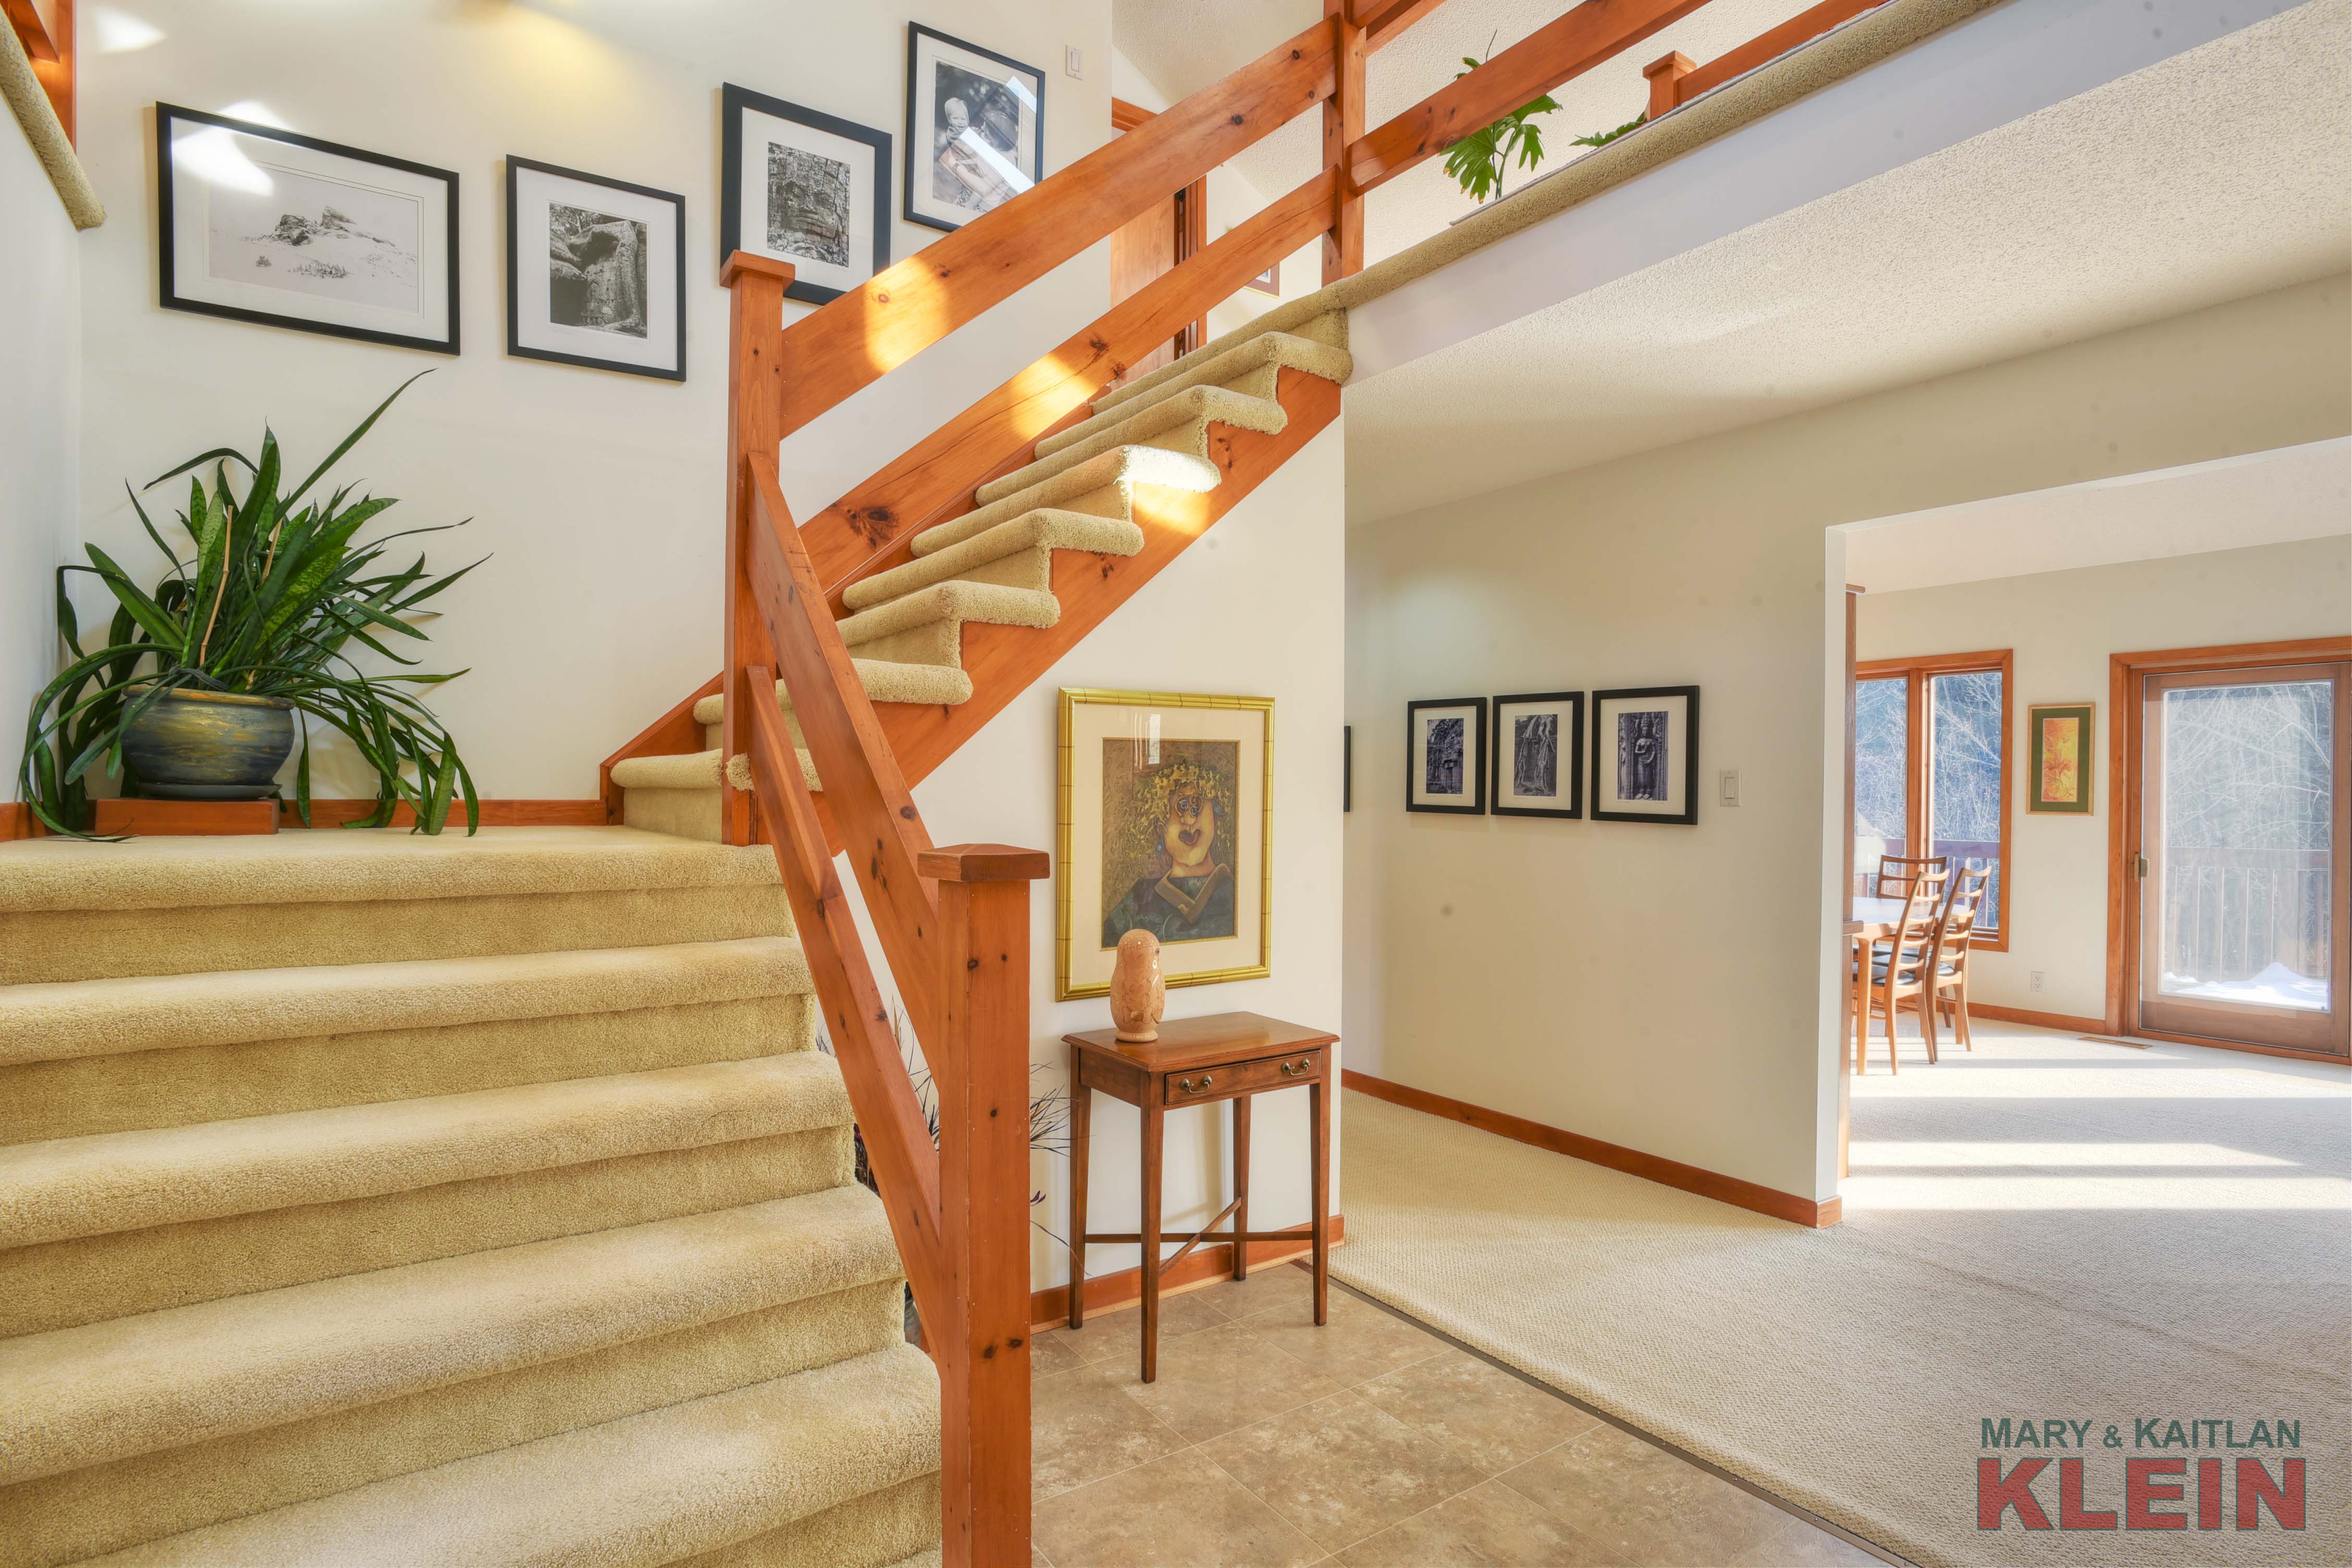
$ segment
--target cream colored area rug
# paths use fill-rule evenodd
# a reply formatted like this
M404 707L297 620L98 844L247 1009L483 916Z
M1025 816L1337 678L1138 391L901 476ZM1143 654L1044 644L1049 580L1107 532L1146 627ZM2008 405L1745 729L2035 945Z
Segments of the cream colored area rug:
M1347 1283L1920 1564L2312 1564L2352 1563L2347 1465L2352 1394L2352 1082L2342 1069L2192 1047L2124 1048L2068 1036L1983 1024L1973 1054L1948 1050L1935 1068L1906 1040L1903 1074L1862 1079L1853 1103L1853 1164L1842 1226L1811 1232L1353 1093L1343 1121L1349 1237L1332 1268ZM2060 1465L2050 1464L2032 1487L2052 1528L1979 1530L1976 1490L1984 1421L2086 1422L2083 1509L2123 1510L2126 1458L2187 1458L2188 1499L2151 1509L2189 1515L2180 1531L2061 1530ZM2236 1459L2305 1459L2306 1528L2237 1531ZM2197 1529L2198 1459L2219 1457L2230 1484L2220 1531ZM2281 1418L2299 1425L2300 1448L2186 1447L2191 1428L2241 1441ZM2175 1447L2134 1448L2137 1421L2181 1422ZM2071 1446L1999 1449L2004 1474L2018 1459L2078 1458Z

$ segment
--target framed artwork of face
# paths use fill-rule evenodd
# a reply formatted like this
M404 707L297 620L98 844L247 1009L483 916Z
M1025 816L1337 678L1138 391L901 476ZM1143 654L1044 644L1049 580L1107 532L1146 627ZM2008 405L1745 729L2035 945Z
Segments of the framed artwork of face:
M1159 939L1164 984L1171 987L1263 977L1270 973L1272 699L1064 689L1060 721L1056 997L1063 1000L1106 994L1119 939L1130 930L1149 930Z

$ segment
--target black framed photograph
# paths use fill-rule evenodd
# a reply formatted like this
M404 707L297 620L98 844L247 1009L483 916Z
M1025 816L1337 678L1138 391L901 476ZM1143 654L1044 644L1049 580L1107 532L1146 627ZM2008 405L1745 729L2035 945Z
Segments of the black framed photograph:
M1583 811L1582 793L1584 693L1578 691L1496 696L1493 700L1495 742L1492 810L1495 815L1580 819Z
M731 84L722 86L722 152L719 264L739 249L788 263L797 271L785 298L814 304L826 302L866 281L890 265L891 140L888 133Z
M1596 821L1694 825L1697 822L1699 689L1696 685L1595 691L1591 694L1592 722L1591 818Z
M1343 726L1343 813L1352 812L1352 725Z
M507 352L511 355L677 381L685 380L684 197L509 154L507 166Z
M1026 190L1043 177L1043 70L910 22L908 42L904 216L913 222L950 232Z
M163 308L449 354L459 353L458 178L457 173L224 116L159 103L156 108L160 301Z
M1485 813L1487 772L1486 700L1482 697L1408 701L1408 784L1406 804L1408 811L1473 815Z

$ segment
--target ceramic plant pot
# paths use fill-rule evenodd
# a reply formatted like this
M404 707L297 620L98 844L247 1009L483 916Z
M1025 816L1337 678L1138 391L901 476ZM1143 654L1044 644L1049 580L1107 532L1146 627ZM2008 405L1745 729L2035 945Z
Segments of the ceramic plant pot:
M140 715L121 734L122 754L138 793L147 797L180 800L252 800L268 798L277 793L276 775L290 754L296 737L291 706L277 699L182 688L166 694Z

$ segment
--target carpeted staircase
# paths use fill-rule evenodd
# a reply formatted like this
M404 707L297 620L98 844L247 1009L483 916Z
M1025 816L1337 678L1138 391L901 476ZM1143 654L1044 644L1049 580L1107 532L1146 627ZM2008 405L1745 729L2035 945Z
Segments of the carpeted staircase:
M852 1179L851 1110L833 1060L814 1049L811 987L771 854L616 827L487 829L477 837L322 830L265 837L0 844L0 1568L100 1560L119 1564L789 1564L817 1568L937 1561L939 1385L929 1360L903 1342L901 1268L879 1204Z
M1214 343L1096 400L1088 418L1035 444L1034 462L974 491L974 510L917 536L911 563L856 581L842 595L851 613L838 626L873 701L957 705L971 699L973 682L961 667L961 628L970 621L1044 629L1055 625L1061 607L1052 589L1052 552L1065 550L1131 556L1146 542L1134 519L1134 487L1153 485L1199 492L1216 489L1223 474L1208 455L1213 423L1274 434L1287 418L1276 395L1277 378L1286 368L1342 383L1349 373L1345 313L1330 312L1290 331L1263 332L1228 347ZM631 758L614 764L612 781L625 791L624 820L631 826L711 841L719 838L722 781L749 787L743 762L724 770L720 747L723 697L713 695L694 709L709 749L698 752ZM818 784L805 750L801 765L812 789ZM780 682L778 695L792 723L791 700Z

